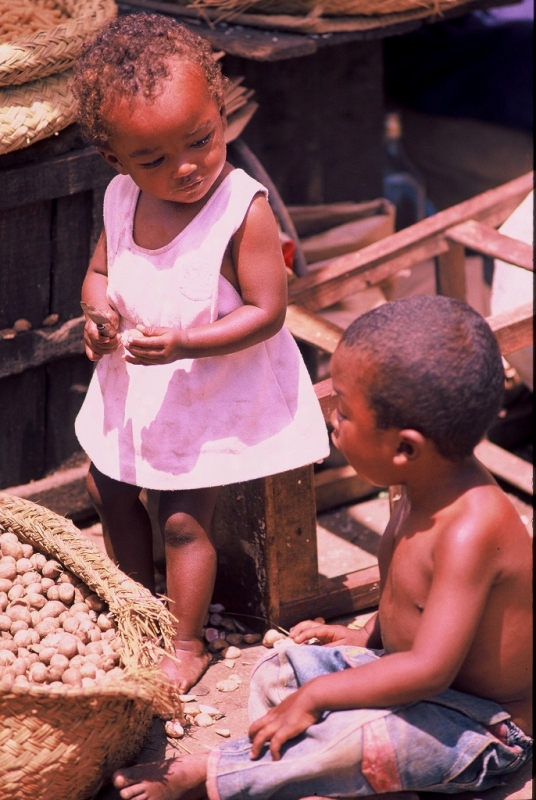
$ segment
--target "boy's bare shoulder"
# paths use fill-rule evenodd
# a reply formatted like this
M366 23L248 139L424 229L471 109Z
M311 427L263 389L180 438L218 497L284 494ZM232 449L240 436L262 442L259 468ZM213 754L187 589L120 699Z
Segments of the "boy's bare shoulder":
M444 549L454 550L462 561L466 555L470 559L480 556L486 559L488 568L497 572L497 579L518 576L527 572L531 562L532 540L518 513L505 492L494 482L471 487L444 511L435 545L439 553Z

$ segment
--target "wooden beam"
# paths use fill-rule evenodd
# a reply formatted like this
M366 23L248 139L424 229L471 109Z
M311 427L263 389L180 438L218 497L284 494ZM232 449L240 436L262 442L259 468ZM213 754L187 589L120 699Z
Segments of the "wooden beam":
M218 25L210 19L210 8L190 7L163 0L134 0L130 3L121 1L121 8L135 13L141 9L178 17L180 21L207 40L212 47L232 55L257 61L274 61L314 54L318 50L316 40L301 35L276 30L274 25L271 30L262 30L258 28L247 26L247 13L240 21L239 25ZM225 17L220 10L216 8L216 18Z
M475 447L475 455L491 473L528 494L533 496L533 465L485 439Z
M314 488L317 513L364 498L378 491L378 489L360 476L356 472L349 464L341 467L324 469L316 473L314 477Z
M470 220L448 229L445 233L446 240L456 243L493 258L497 258L514 265L533 271L534 254L532 246L520 240L502 234L490 225L474 220Z
M327 619L340 615L377 606L379 599L379 570L376 565L361 570L331 578L320 577L320 592L317 596L306 598L302 597L281 603L279 617L281 626L289 627L302 620L319 616L323 616Z
M93 146L40 162L35 162L10 169L0 170L0 210L12 209L16 207L30 205L45 200L72 195L106 185L117 173L107 164Z
M319 401L324 418L324 420L328 423L332 414L336 407L336 397L333 390L332 380L330 378L314 384L315 393Z
M318 595L318 564L313 479L313 466L306 467L259 479L222 487L216 506L213 523L213 534L218 554L218 571L214 596L218 602L222 602L229 612L236 611L267 619L279 625L281 605L298 597L314 597Z
M13 339L0 339L0 378L22 373L26 370L63 358L84 353L83 332L85 320L83 316L68 321L55 330L43 328L17 334Z
M460 244L454 243L449 246L448 250L438 256L438 292L443 295L466 302L465 252L465 248Z
M332 354L335 350L344 331L338 326L298 305L292 304L287 307L285 324L294 337L300 340L311 344L323 351Z
M446 230L469 219L486 222L493 226L501 224L520 203L532 189L533 172L438 213L371 245L336 259L326 266L293 282L289 287L289 302L300 304L313 311L324 308L359 290L378 283L402 269L411 267L447 251L449 246L444 234Z
M502 355L507 356L507 355L533 343L533 326L534 322L533 313L533 303L527 303L527 304L507 312L488 317L487 321L497 338Z

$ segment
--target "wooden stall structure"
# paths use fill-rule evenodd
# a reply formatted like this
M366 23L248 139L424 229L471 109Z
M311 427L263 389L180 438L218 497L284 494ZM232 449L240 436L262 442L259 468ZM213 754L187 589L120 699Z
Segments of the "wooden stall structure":
M328 579L319 575L316 537L315 478L312 466L256 481L225 487L218 505L215 523L219 554L219 573L215 596L231 610L244 610L285 628L304 618L321 615L327 618L372 606L378 602L379 576L376 566ZM287 325L296 338L332 354L343 331L316 313L350 294L382 282L388 277L431 258L437 258L441 293L465 300L465 248L533 270L532 247L496 231L532 189L533 175L529 174L448 209L351 254L336 259L313 274L293 280L289 287L290 302L287 314ZM530 303L507 313L488 318L504 356L533 342L533 309ZM527 493L532 495L532 465L485 440L477 447L477 455L491 472ZM359 492L360 482L350 466L318 473L316 482L347 498L354 492ZM335 403L329 377L315 386L327 422Z

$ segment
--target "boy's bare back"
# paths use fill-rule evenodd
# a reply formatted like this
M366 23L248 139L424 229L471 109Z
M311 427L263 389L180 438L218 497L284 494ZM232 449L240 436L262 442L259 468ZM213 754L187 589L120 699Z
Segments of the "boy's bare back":
M412 504L405 491L381 541L379 557L382 591L379 613L382 643L387 652L409 651L420 638L423 649L434 650L428 657L441 657L442 652L449 651L448 660L459 664L451 688L493 700L505 708L524 732L532 732L532 639L527 635L532 629L532 544L528 533L510 502L489 474L475 458L459 470L448 487L432 478ZM422 640L423 626L426 630L426 640Z

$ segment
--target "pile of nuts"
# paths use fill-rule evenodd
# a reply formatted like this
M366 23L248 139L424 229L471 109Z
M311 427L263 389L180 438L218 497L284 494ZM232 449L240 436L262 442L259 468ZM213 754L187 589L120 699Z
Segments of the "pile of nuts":
M235 660L240 654L236 647L243 644L251 645L260 643L262 636L257 633L248 632L247 628L239 621L232 617L224 615L225 609L222 604L211 604L203 630L203 636L207 643L208 649L213 654L221 654L225 660L233 661L229 666L233 666Z
M103 601L84 583L55 560L34 549L32 545L20 542L16 534L5 532L0 535L0 693L10 692L13 687L27 688L37 685L46 685L52 688L80 687L87 688L93 687L106 680L123 677L119 653L122 644L112 615Z

